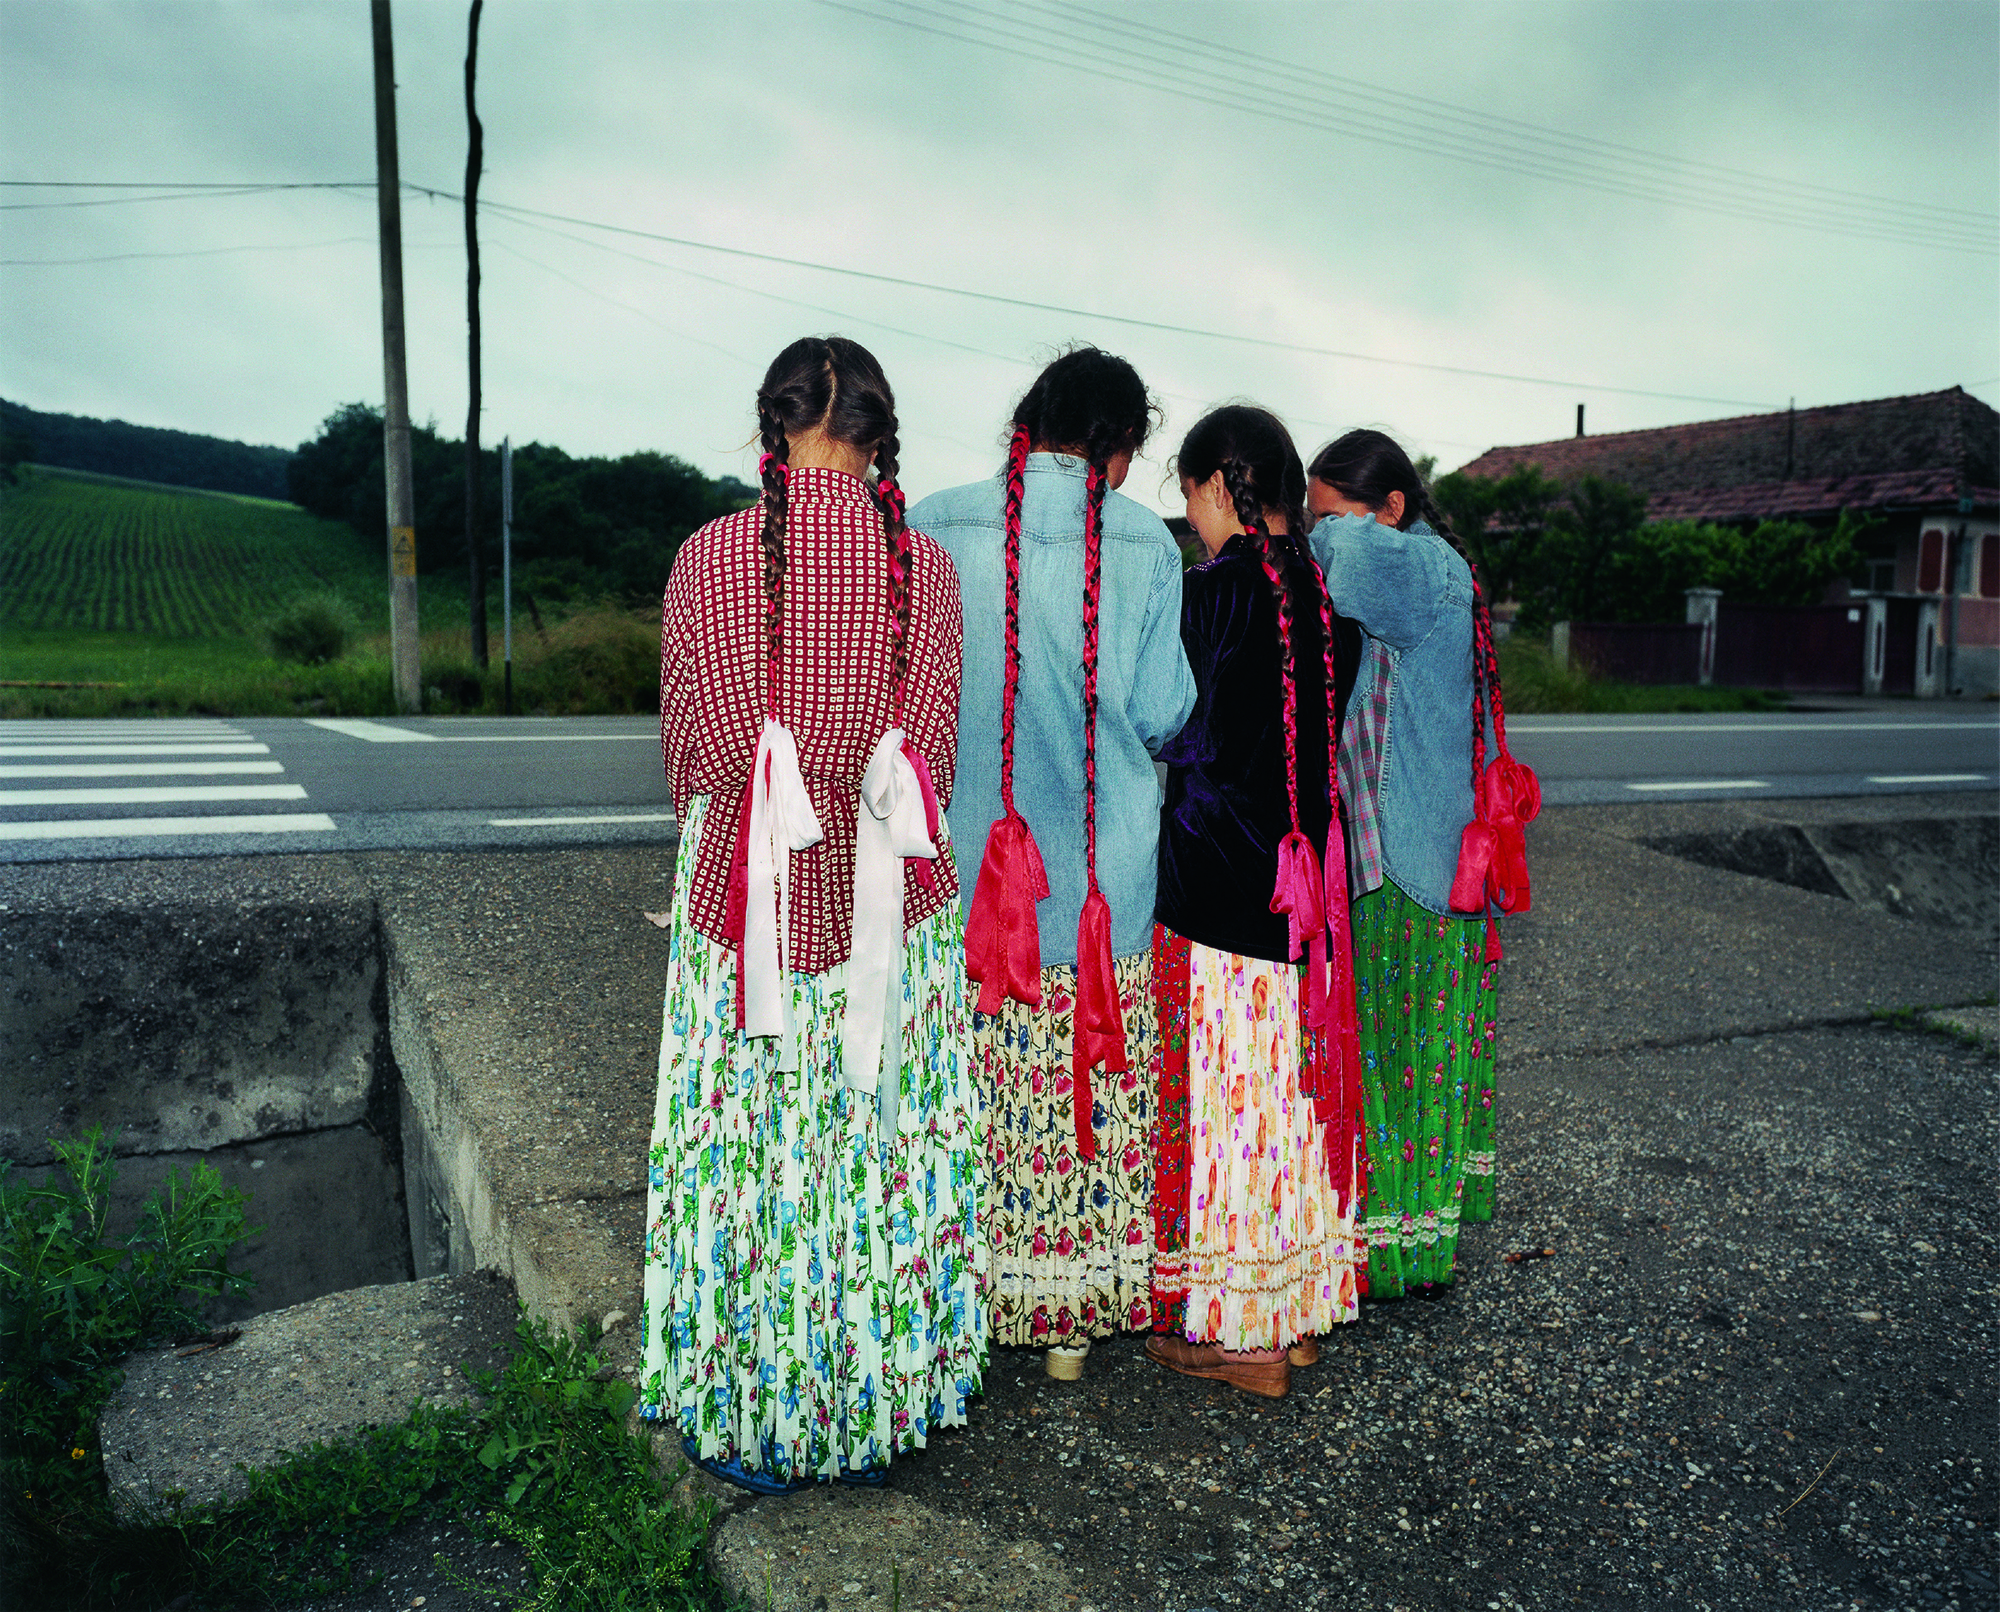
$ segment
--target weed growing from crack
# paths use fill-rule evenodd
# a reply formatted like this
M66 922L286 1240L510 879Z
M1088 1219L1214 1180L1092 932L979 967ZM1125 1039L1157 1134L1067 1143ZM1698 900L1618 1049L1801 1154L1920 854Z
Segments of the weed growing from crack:
M96 1421L120 1380L119 1363L129 1350L194 1330L208 1301L249 1285L227 1265L244 1228L244 1196L203 1164L147 1205L134 1236L113 1242L105 1231L113 1166L108 1143L95 1131L79 1142L53 1144L68 1182L23 1185L0 1160L0 1580L0 1605L118 1611L192 1605L280 1604L351 1587L361 1551L405 1522L459 1518L526 1551L534 1587L527 1595L480 1584L443 1562L448 1577L485 1597L513 1596L518 1612L706 1609L719 1605L698 1557L712 1508L683 1511L667 1499L647 1441L627 1430L634 1389L607 1376L587 1337L563 1338L523 1314L512 1359L504 1371L468 1374L486 1401L475 1410L415 1403L404 1421L306 1450L264 1472L246 1470L242 1497L220 1506L190 1509L179 1495L134 1524L111 1516Z

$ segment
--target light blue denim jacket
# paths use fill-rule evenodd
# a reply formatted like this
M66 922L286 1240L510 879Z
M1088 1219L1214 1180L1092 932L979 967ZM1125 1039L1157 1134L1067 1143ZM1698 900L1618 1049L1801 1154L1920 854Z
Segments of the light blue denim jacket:
M1099 882L1111 909L1115 955L1143 954L1152 943L1161 793L1152 758L1184 725L1197 695L1180 636L1181 566L1177 547L1162 521L1138 503L1112 491L1104 501L1099 627L1097 760L1097 855ZM1043 966L1075 962L1077 925L1085 896L1083 696L1083 527L1086 464L1075 456L1031 454L1024 478L1021 569L1021 668L1016 711L1015 800L1041 851L1052 893L1037 908ZM960 577L965 639L956 780L950 812L962 900L970 908L990 826L1000 815L1001 717L1005 670L1004 484L996 478L934 493L908 510L908 523L936 540L952 558Z
M1333 610L1358 621L1367 634L1387 646L1391 664L1379 775L1376 789L1385 873L1404 893L1433 913L1447 914L1463 829L1473 816L1471 779L1472 643L1472 581L1466 561L1422 520L1405 530L1378 524L1372 516L1323 519L1312 532L1312 550L1325 576ZM1358 683L1349 705L1350 715L1369 690Z

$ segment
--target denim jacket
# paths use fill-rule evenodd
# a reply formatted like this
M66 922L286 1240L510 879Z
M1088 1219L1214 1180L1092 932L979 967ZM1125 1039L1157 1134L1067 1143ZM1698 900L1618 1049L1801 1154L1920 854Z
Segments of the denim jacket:
M1373 517L1342 516L1320 521L1310 539L1336 612L1353 618L1390 652L1387 710L1376 790L1385 874L1407 895L1433 913L1447 914L1463 830L1474 814L1471 786L1472 638L1472 583L1468 565L1446 541L1420 520L1405 531L1376 523ZM1367 689L1357 686L1348 708L1350 721Z
M1181 568L1178 548L1159 517L1114 491L1104 501L1099 624L1097 771L1097 857L1099 882L1111 909L1115 955L1140 955L1150 947L1154 913L1161 792L1152 759L1181 728L1194 705L1195 685L1181 644ZM1027 460L1022 513L1020 675L1016 713L1015 800L1041 851L1052 894L1037 907L1043 966L1074 963L1078 920L1085 896L1083 692L1083 527L1086 463L1079 458L1037 452ZM1001 814L999 781L1005 657L1004 484L999 477L930 494L908 511L908 524L938 541L954 561L961 583L965 640L956 783L951 813L962 900L970 907L990 826Z

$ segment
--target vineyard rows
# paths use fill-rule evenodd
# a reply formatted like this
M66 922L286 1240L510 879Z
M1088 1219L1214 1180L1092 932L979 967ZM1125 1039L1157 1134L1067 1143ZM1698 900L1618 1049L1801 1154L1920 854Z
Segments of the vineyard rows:
M23 630L71 629L146 632L185 637L241 635L300 594L332 587L363 612L386 592L383 553L349 528L286 506L87 482L42 474L0 499L0 625Z

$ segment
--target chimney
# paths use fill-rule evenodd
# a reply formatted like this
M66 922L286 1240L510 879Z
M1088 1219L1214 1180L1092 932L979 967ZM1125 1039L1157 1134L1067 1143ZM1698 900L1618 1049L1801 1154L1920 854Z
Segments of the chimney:
M1578 403L1576 413L1576 427L1575 434L1577 438L1585 437L1585 407L1584 403Z

